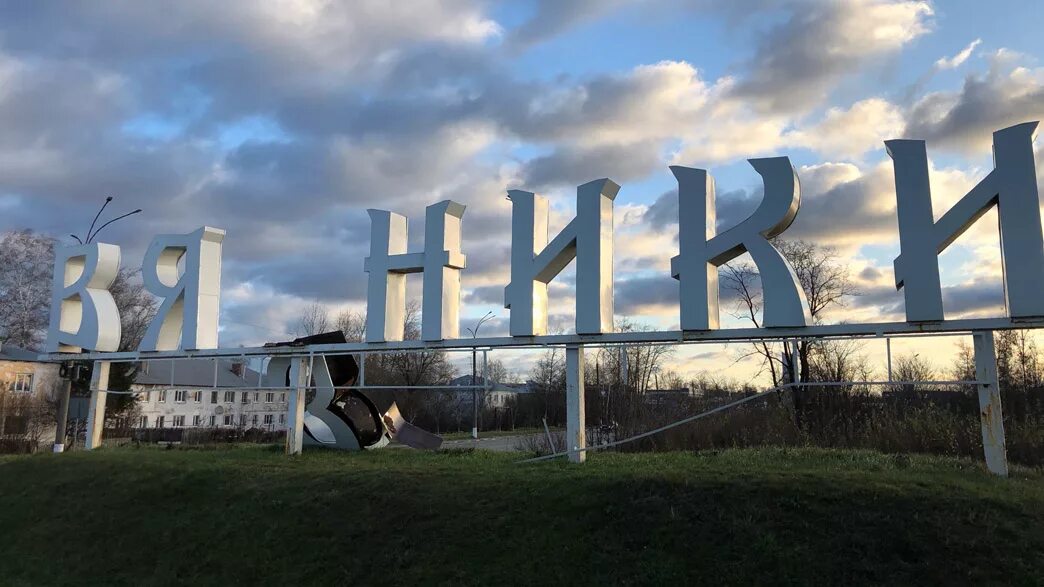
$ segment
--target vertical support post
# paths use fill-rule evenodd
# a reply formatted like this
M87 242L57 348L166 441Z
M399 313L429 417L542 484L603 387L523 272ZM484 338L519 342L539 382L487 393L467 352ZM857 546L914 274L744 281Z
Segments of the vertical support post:
M109 383L110 361L96 361L93 366L86 438L86 450L92 450L98 448L102 445L102 436L104 427L107 392Z
M53 453L62 453L64 450L64 444L68 415L68 411L71 393L72 380L77 369L70 361L63 365L66 371L66 376L63 382L59 404L56 416L56 431L53 449Z
M303 447L305 400L306 391L310 383L309 363L307 357L294 357L291 362L290 381L291 387L289 401L289 411L286 442L286 453L290 455L301 454Z
M473 422L472 431L471 435L473 440L478 440L478 420L479 416L478 399L478 390L476 381L477 373L477 351L473 346L472 351L472 376L470 382L472 394Z
M993 331L986 330L973 332L973 342L975 358L978 397L979 401L981 426L986 465L990 472L1003 477L1008 476L1001 398L999 390Z
M584 382L584 349L582 345L567 345L566 350L566 376L567 382L566 393L567 415L566 448L569 452L569 461L576 463L583 463L586 459L586 452L580 452L586 445L585 403Z
M483 387L480 402L483 407L485 406L485 400L488 398L491 387L489 376L488 350L483 350ZM494 423L496 422L496 418L494 416ZM481 410L480 412L480 418L481 416Z
M891 337L886 337L886 344L887 366L888 382L891 382L893 379L892 362L891 343Z

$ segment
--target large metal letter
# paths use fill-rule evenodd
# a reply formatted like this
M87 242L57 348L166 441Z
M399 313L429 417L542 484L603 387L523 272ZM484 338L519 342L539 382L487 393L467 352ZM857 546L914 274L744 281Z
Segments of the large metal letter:
M1044 317L1044 250L1032 142L1038 122L1027 122L993 133L994 169L938 220L934 223L925 142L917 140L889 140L885 144L894 166L901 253L894 261L896 288L904 290L907 321L943 321L944 315L937 256L994 205L998 205L1003 279L1007 313L1012 317Z
M426 207L425 248L423 253L407 253L407 221L404 216L383 210L368 209L371 220L371 239L370 256L365 259L364 270L369 273L366 333L366 342L401 341L404 335L405 295L405 275L411 273L423 272L422 339L429 341L458 338L459 328L460 270L466 267L466 257L461 252L461 228L465 205L447 200Z
M613 203L620 186L607 178L580 185L577 191L577 216L548 244L548 206L546 198L524 191L512 190L507 193L512 203L512 232L511 281L505 291L505 307L510 309L510 335L515 336L534 336L547 334L547 284L575 258L577 262L576 279L576 332L580 334L596 334L613 331Z
M143 351L216 348L218 341L222 242L225 235L224 230L204 226L194 232L183 235L162 235L155 238L146 252L142 265L142 278L146 289L163 299L156 316L147 329L139 349ZM179 263L183 260L183 272L179 277Z
M113 244L93 243L68 247L60 247L55 250L55 257L50 320L47 347L48 352L79 352L83 349L106 352L117 351L121 338L121 324L118 310L109 289L118 272L120 263L120 248Z
M671 259L673 277L680 281L681 326L683 330L706 330L719 328L718 279L717 268L748 251L760 273L764 295L764 327L804 327L811 319L805 295L788 260L766 240L780 234L792 224L800 205L800 187L797 175L787 156L748 160L763 178L764 199L751 216L721 234L716 234L715 188L713 178L705 170L674 166L670 168L679 182L679 255Z

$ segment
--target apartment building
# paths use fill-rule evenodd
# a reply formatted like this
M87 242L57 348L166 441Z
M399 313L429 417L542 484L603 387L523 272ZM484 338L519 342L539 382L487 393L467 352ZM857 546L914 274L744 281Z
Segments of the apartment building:
M258 390L262 378L257 371L247 368L243 363L225 360L202 359L144 362L130 389L138 392L138 426L144 428L169 428L218 427L253 428L275 431L285 430L288 404L286 390Z

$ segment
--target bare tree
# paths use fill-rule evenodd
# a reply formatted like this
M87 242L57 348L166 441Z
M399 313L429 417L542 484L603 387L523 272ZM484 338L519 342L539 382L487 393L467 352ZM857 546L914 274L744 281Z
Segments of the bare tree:
M1041 367L1038 350L1032 336L1025 330L996 331L995 338L998 381L1001 388L1006 390L1023 389L1039 386L1044 378Z
M365 324L366 320L364 313L349 309L348 308L338 313L334 321L335 328L343 332L348 342L363 342L365 334Z
M403 417L412 422L421 412L424 402L417 394L416 386L446 384L453 376L454 370L448 361L444 351L426 351L399 352L368 355L366 359L366 376L368 384L390 385L400 387L394 395ZM406 306L404 330L404 339L409 340L420 339L420 305L412 299Z
M851 283L846 265L841 262L835 249L800 240L790 241L775 238L772 243L790 263L805 294L813 324L821 324L827 311L845 306L849 297L857 294ZM735 317L748 320L757 328L762 326L759 320L763 309L763 292L758 271L751 262L729 263L722 270L722 285L737 297ZM756 355L761 356L775 386L779 384L782 371L782 355L778 345L765 342L754 343ZM823 351L834 342L802 340L797 348L802 373L810 374L812 355L818 351ZM842 349L832 354L851 355L850 349Z
M564 402L566 381L565 374L565 359L563 351L556 347L551 347L544 352L540 359L535 363L530 375L540 399L540 407L549 423L558 424L564 421Z
M494 358L489 358L486 367L487 370L486 377L492 385L506 382L509 380L509 375L507 370L502 361Z
M733 293L737 299L735 310L732 314L735 318L749 320L757 329L762 327L760 319L763 307L762 291L758 271L752 263L743 262L741 263L729 263L722 267L722 285ZM768 369L773 386L779 385L782 371L782 367L777 345L764 341L753 342L753 353L743 354L741 358L755 354L761 357L763 369Z
M869 381L873 379L873 371L866 357L862 352L863 344L853 340L833 340L831 341L820 341L816 344L814 352L810 352L808 371L804 378L810 381L831 382L854 381ZM839 391L848 391L860 386L846 386Z
M305 308L300 316L294 329L294 333L300 336L309 336L326 332L330 330L329 312L325 306L315 300Z
M833 309L843 307L851 296L856 295L849 276L847 266L841 262L835 249L802 240L789 241L776 238L772 243L789 262L805 294L813 324L821 324L826 313ZM758 319L763 308L763 291L756 267L748 262L726 265L723 272L723 286L737 296L736 317L750 320L755 327L762 327ZM797 346L797 363L806 380L813 381L820 375L831 376L838 374L838 359L850 363L857 349L846 345L836 349L830 347L839 343L834 341L802 339ZM780 385L783 371L782 345L765 342L754 343L753 353L761 357L763 364L769 371L774 385ZM803 415L808 389L801 387L792 389L795 422L800 427L804 426ZM832 369L824 369L831 361L835 362ZM817 360L819 369L814 369Z
M658 380L657 387L660 389L667 389L674 390L688 387L688 383L680 374L673 370L668 369L662 371L657 378Z
M14 345L30 349L38 349L43 340L48 324L52 270L54 258L54 240L28 230L6 233L0 243L0 338Z

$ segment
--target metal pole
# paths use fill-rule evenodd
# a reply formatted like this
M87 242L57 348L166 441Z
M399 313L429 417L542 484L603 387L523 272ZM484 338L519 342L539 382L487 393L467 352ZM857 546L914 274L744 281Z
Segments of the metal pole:
M886 353L887 359L888 381L891 382L893 378L892 364L891 341L891 337L886 337Z
M71 362L65 365L66 373L66 377L63 383L58 409L56 416L56 426L55 441L53 447L53 453L64 453L64 442L65 438L72 382L76 368Z
M586 459L586 452L582 452L586 447L585 403L584 384L584 350L582 345L567 345L566 350L566 374L567 384L566 391L567 417L566 446L565 450L569 451L569 461L576 463L583 463Z
M98 448L102 445L105 416L105 409L110 371L110 361L96 361L92 372L91 393L89 407L85 449L90 450Z
M470 382L472 386L473 421L472 434L472 439L478 439L478 401L477 396L478 390L476 386L477 365L476 362L477 358L476 351L473 347L472 352L472 378Z
M986 464L989 471L1005 478L1008 474L1005 444L1005 434L1003 422L1001 399L999 388L993 331L974 331L973 337L980 416L984 453Z
M301 454L303 447L305 400L306 391L310 381L309 361L307 357L296 358L291 362L290 381L291 386L289 402L289 410L286 440L286 453L290 455Z
M483 382L482 393L480 397L480 404L484 406L484 402L490 389L489 369L488 358L488 350L483 350ZM479 415L481 416L481 410Z
M556 453L558 452L548 426L546 417L542 417L543 427L544 425L546 437L548 442L548 446L552 454Z

